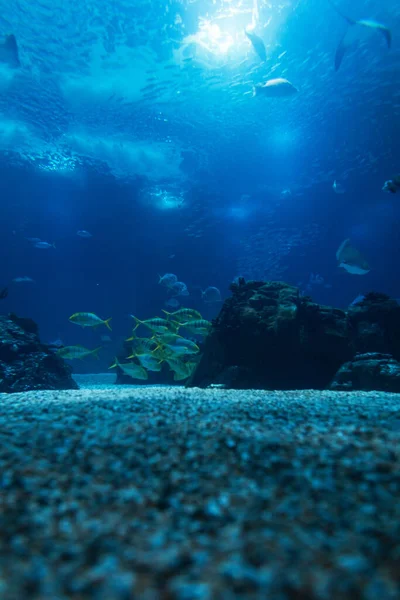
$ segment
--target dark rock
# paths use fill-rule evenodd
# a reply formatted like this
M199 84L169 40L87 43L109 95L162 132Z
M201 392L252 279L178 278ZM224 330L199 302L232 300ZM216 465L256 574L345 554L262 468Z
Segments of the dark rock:
M298 289L281 282L242 281L231 285L232 297L225 301L220 313L213 323L213 328L204 345L204 351L197 368L186 385L204 387L213 384L222 384L226 387L236 388L289 389L322 389L329 387L340 367L352 360L356 353L375 352L390 354L396 360L400 360L400 306L387 296L372 292L360 303L349 308L348 312L314 303L310 297L300 297ZM372 387L351 389L376 389L371 382ZM372 376L370 382L377 381ZM366 382L366 374L362 379ZM352 385L356 386L356 378Z
M204 387L213 383L223 383L226 387L243 388L290 389L314 387L323 388L327 386L340 366L353 356L349 342L346 312L318 305L300 297L298 289L280 282L252 282L231 286L234 295L224 303L220 314L214 322L212 331L206 340L202 358L188 385Z
M400 393L400 363L388 354L370 353L356 355L353 360L346 363L341 367L335 376L330 386L330 389L339 391L372 390Z
M37 334L38 330L37 326L32 320L20 318L13 314L6 317L0 315L0 392L5 393L52 389L78 389L77 385L71 376L71 370L60 357L53 353L47 345L41 343Z
M396 360L400 360L400 306L397 301L384 294L372 292L365 296L364 300L348 308L348 315L350 338L354 353L378 352L391 354Z
M24 331L38 335L38 330L39 332L38 326L33 320L29 318L19 317L15 314L13 313L8 314L8 318L21 327Z

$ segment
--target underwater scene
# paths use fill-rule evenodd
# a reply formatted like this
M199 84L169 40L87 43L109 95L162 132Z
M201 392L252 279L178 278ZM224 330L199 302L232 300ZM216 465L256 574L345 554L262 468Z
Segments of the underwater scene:
M0 600L348 600L400 599L400 275L400 2L390 0L2 0L0 15L0 569Z
M400 193L397 131L400 113L398 78L400 58L394 34L400 15L395 2L267 1L191 2L49 4L7 3L0 18L3 35L0 56L0 154L2 289L7 288L1 311L33 319L39 327L41 342L51 345L76 373L104 372L133 353L122 349L139 319L146 323L135 331L135 339L158 334L179 335L179 349L160 346L157 336L144 361L129 359L141 380L147 359L156 368L167 360L186 362L182 338L200 342L231 292L230 285L240 279L285 282L320 304L345 309L373 290L400 299L396 260L399 249ZM174 326L193 320L206 322L201 332ZM148 319L164 319L152 328ZM164 366L161 381L172 369Z

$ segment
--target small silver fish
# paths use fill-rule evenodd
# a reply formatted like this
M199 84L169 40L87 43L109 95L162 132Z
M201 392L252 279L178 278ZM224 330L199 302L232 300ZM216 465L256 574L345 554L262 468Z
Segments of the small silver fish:
M33 279L29 277L25 276L21 276L23 277L17 277L12 280L15 283L35 283Z
M337 194L344 194L345 192L345 190L343 186L336 180L334 180L332 187L334 192Z
M56 248L55 244L54 243L52 244L44 241L40 241L36 243L35 242L34 247L40 249L45 249Z
M91 233L85 230L78 230L77 233L78 236L84 238L88 238L86 239L93 237Z
M164 303L167 308L178 308L180 305L179 301L174 298L170 298Z
M176 275L171 273L166 273L166 274L162 276L158 275L159 279L158 283L163 286L168 287L170 287L174 285L178 280L178 279Z
M392 180L385 181L384 185L382 188L383 191L388 192L393 194L400 190L400 175L396 175Z
M222 302L222 299L220 291L218 288L212 286L208 286L203 292L202 290L202 297L203 301L207 303Z
M185 283L180 281L175 281L170 287L170 293L174 296L189 296L189 292Z
M360 294L348 305L350 306L354 306L360 303L365 299L365 295Z
M56 340L48 342L47 345L52 348L57 349L63 348L65 345L63 341L59 338L56 339Z

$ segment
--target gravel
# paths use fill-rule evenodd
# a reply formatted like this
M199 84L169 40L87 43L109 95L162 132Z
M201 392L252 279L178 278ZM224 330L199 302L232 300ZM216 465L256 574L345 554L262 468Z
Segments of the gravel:
M303 391L277 392L208 390L160 387L132 388L96 388L91 385L87 390L0 395L0 599L5 600L62 600L68 598L102 600L157 599L199 600L240 598L394 600L400 598L400 444L400 394Z

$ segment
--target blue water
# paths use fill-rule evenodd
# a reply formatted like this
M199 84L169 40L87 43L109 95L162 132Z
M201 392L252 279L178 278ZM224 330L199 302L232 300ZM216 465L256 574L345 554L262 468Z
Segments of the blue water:
M296 285L319 302L345 308L357 296L374 289L400 298L398 259L400 248L400 195L383 193L382 184L399 172L400 91L399 6L394 0L338 1L341 10L353 18L372 18L390 27L394 36L390 51L378 32L347 53L339 72L334 71L335 50L347 25L325 0L216 1L146 2L93 0L20 2L2 3L0 33L16 35L21 67L13 70L0 64L0 248L2 264L0 285L9 287L9 296L0 302L2 312L14 312L37 320L43 341L63 340L64 344L105 345L101 361L77 366L77 370L105 370L131 326L130 313L145 319L160 313L168 296L157 277L170 271L187 284L190 296L178 299L182 305L196 308L209 320L217 314L222 304L205 304L200 293L208 286L217 286L226 299L233 277L277 279ZM350 238L372 267L366 276L351 275L338 268L335 252L344 238ZM274 77L286 77L300 90L289 98L252 98L253 85ZM112 329L82 330L68 321L70 314L84 310L112 320ZM252 23L266 46L267 62L261 62L243 31ZM37 249L25 238L34 237L55 244L55 248ZM331 186L336 179L345 192L337 195ZM35 282L16 283L11 280L25 276ZM77 230L88 230L92 238L78 237ZM102 343L100 335L110 335L111 341Z

